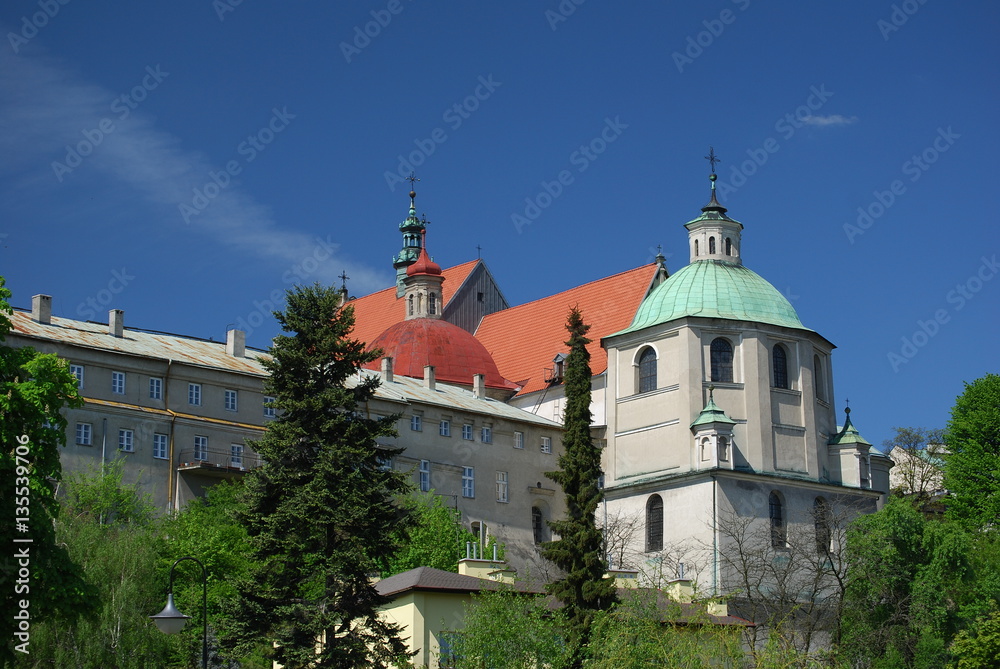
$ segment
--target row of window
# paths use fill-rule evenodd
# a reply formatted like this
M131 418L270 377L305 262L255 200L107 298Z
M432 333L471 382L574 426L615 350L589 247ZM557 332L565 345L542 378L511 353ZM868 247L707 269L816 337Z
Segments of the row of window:
M481 426L480 431L480 443L492 444L492 426ZM443 419L439 421L439 435L445 437L451 437L451 420ZM465 422L462 426L461 434L463 440L474 441L474 426ZM422 415L415 414L410 416L410 430L415 431L422 431ZM552 453L551 437L543 435L540 439L540 449L542 453ZM514 431L513 448L524 449L524 433L520 431Z
M112 371L111 384L111 390L113 394L126 395L127 372ZM148 398L154 400L163 400L163 378L150 376L148 386ZM202 384L196 383L189 383L187 397L189 406L202 406ZM225 410L234 412L238 411L239 397L237 389L224 389L224 406ZM77 380L77 388L83 391L85 370L84 366L71 364L70 371ZM273 403L276 398L265 396L263 406L263 414L265 418L274 418L276 414Z
M659 495L654 494L648 499L646 507L646 552L654 552L663 550L663 501ZM830 508L824 497L816 497L813 504L814 532L815 546L817 554L826 556L830 551L832 534L830 522ZM783 496L777 491L771 491L768 501L768 514L770 526L770 540L773 548L784 548L788 546Z
M153 457L157 459L168 459L168 435L161 433L153 433L152 438L152 449ZM93 427L91 423L77 422L75 432L77 445L93 446ZM127 453L135 453L135 440L134 429L119 429L118 438L118 450ZM205 461L209 459L208 436L196 435L193 439L193 460L200 461ZM230 466L242 468L244 447L242 444L230 444Z
M716 240L714 236L710 236L708 240L708 248L709 246L708 254L716 254ZM732 255L732 245L731 238L726 237L724 241L725 255ZM699 240L695 239L694 242L694 253L696 257L700 255L699 244Z
M720 337L713 340L710 345L710 378L712 382L730 383L734 381L733 365L734 351L732 343L726 338ZM657 387L657 358L655 350L651 347L647 347L639 355L638 364L637 393L653 392ZM781 389L790 389L788 369L788 353L784 345L779 343L772 347L772 386ZM826 399L825 386L823 381L822 362L817 354L813 360L813 374L815 395L820 399Z
M471 499L475 497L475 468L470 466L463 466L462 481L462 497ZM509 503L509 487L508 472L497 471L496 476L496 502ZM419 475L419 487L422 492L429 492L431 488L431 462L427 460L420 460L418 471Z

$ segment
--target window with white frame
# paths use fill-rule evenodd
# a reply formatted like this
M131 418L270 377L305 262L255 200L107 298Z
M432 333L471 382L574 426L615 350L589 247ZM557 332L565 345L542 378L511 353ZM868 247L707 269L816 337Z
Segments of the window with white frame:
M384 471L392 471L393 467L393 457L380 451L376 456L377 461L379 470Z
M541 452L547 454L552 452L552 446L551 437L545 436L541 436Z
M224 392L224 405L226 411L238 411L238 390L226 389Z
M422 431L422 416L418 414L412 414L410 421L410 429L413 431Z
M194 436L194 451L193 460L208 460L208 436Z
M149 380L149 398L155 400L162 400L163 386L163 378L151 377Z
M463 424L462 429L462 439L471 441L473 438L473 426L470 424Z
M524 449L524 433L519 431L514 431L514 448L520 449Z
M431 469L429 460L421 460L419 467L419 487L422 492L428 492L430 489Z
M168 455L168 437L166 434L154 433L153 438L153 457L157 459L167 459Z
M188 383L188 404L194 406L200 406L202 402L202 388L201 384L195 383Z
M276 398L269 396L265 396L263 404L263 414L264 418L276 418L276 410L274 404Z
M483 426L481 429L481 442L487 444L492 443L492 430L490 426Z
M444 419L439 422L439 436L450 437L450 421L445 419Z
M497 502L505 503L509 502L509 493L508 472L504 472L498 471L496 474L496 496Z
M115 394L124 395L126 391L126 372L114 371L112 373L112 393Z
M76 423L76 444L81 445L92 445L92 424L88 423Z
M130 429L119 429L118 446L119 450L130 453L134 451L134 432Z
M244 445L235 443L231 443L231 453L230 466L236 468L243 468L243 459Z
M462 494L464 498L475 498L475 486L474 467L463 466L462 487Z
M84 387L84 366L71 364L70 369L71 374L77 379L77 389L81 391Z

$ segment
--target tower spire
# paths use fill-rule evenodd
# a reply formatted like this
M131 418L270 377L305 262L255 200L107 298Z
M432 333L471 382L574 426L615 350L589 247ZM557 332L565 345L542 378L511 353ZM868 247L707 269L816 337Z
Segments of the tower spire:
M690 255L691 262L702 261L720 261L741 266L740 252L742 224L726 215L727 209L717 200L716 185L717 178L716 164L722 161L714 152L714 147L710 146L709 154L704 158L710 162L711 170L709 178L711 184L710 201L701 209L702 215L685 225L689 233Z
M403 280L406 276L406 271L408 267L417 261L422 244L422 234L429 222L425 219L421 220L417 216L415 206L416 193L413 186L419 180L412 171L406 179L411 185L409 209L407 217L399 226L403 239L402 247L399 253L393 257L393 266L396 271L397 297L402 297L404 290Z

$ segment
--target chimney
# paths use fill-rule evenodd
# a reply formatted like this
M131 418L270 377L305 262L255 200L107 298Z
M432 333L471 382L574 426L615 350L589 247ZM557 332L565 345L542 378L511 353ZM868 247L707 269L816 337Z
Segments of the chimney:
M473 378L473 391L474 397L482 399L485 398L485 374L475 374Z
M241 358L245 356L245 347L246 335L245 331L237 329L232 329L227 331L226 348L226 353L231 356Z
M389 383L393 383L393 358L389 356L381 358L381 370L384 382Z
M435 390L435 367L431 365L426 365L424 368L424 387L425 387L431 390Z
M108 323L109 327L108 333L117 338L123 338L124 322L124 311L119 309L109 310L109 319Z
M32 304L31 319L39 323L46 324L51 324L51 305L52 297L44 294L37 294L32 297Z

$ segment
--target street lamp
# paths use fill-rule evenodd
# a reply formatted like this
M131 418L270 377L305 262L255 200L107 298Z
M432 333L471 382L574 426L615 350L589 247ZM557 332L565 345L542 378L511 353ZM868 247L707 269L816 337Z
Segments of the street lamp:
M150 617L161 632L168 634L175 634L180 632L191 617L181 613L174 605L173 596L173 587L174 569L181 561L190 560L195 562L202 568L203 596L203 669L207 669L208 665L207 636L207 572L204 565L194 557L185 556L176 560L171 567L169 574L169 585L167 603L163 610L159 613Z

